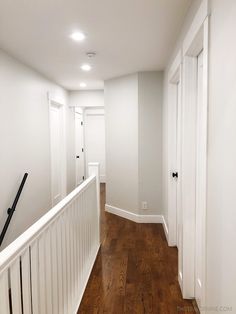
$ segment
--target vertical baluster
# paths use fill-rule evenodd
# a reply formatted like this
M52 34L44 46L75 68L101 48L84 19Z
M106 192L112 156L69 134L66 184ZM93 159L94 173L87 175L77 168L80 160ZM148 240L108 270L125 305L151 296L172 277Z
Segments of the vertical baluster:
M65 212L67 214L65 215L66 221L65 220L66 236L66 248L67 256L66 254L67 260L67 285L68 283L67 292L68 308L68 312L71 313L71 271L70 254L70 230L69 219L68 206Z
M60 274L59 273L58 264L59 258L57 242L57 228L58 220L50 227L51 233L51 261L52 281L52 303L53 313L58 314L59 312L59 300L58 295L59 285L58 283Z
M70 219L70 239L71 237L70 243L71 249L70 247L71 255L71 296L72 304L71 302L72 310L74 310L75 290L75 269L74 252L74 218L73 216L74 204L72 201L70 208L69 207Z
M39 313L47 313L46 310L46 281L45 274L46 276L45 257L45 238L44 233L43 233L40 238L38 244L39 252L38 250L39 257L38 255L39 263L39 301L40 309Z
M68 302L69 304L68 295L68 274L67 255L67 225L66 218L67 220L66 212L67 211L65 211L62 216L61 226L62 236L62 259L63 279L63 288L64 310L64 314L65 314L69 313L68 309L69 307Z
M76 277L77 281L77 295L79 295L80 279L80 229L79 212L80 208L79 204L80 200L80 196L77 196L76 201L76 216L75 221L76 219L76 245L77 263Z
M39 263L38 246L38 242L36 241L31 245L30 249L31 265L31 280L32 300L32 309L34 314L38 314L40 313L39 308Z
M77 287L78 279L77 280L78 268L77 251L77 221L76 217L77 201L77 196L74 200L73 205L73 223L74 227L73 230L74 244L73 248L74 256L74 296L75 294L74 301L74 307L77 305L78 291Z
M9 297L9 291L8 274L8 270L7 268L0 276L0 303L1 313L4 314L10 314Z
M81 236L82 230L82 224L81 220L82 220L81 214L82 202L82 197L83 196L79 195L78 200L78 225L77 229L78 235L78 243L77 247L78 251L78 295L80 295L81 291L82 275L82 234Z
M15 314L21 314L22 312L21 293L22 293L21 288L20 268L20 258L18 257L10 267L10 277L11 287L12 307L12 312Z
M23 313L26 314L30 314L32 313L31 302L31 283L30 264L30 257L29 248L27 248L25 252L22 255L21 260L22 278L22 282L23 302Z
M62 240L62 216L60 216L57 222L56 227L56 235L57 255L57 260L58 270L57 268L58 274L58 314L63 314L64 312L64 305L63 278L63 260L62 245L63 247Z
M86 223L85 216L85 202L84 191L82 194L82 209L81 213L82 219L82 227L81 225L82 233L81 232L82 240L82 284L84 284L85 275L85 271L84 267L85 263L85 256L86 252L85 241Z
M92 193L91 193L93 186L93 182L89 187L88 191L89 193L88 199L89 201L89 249L90 253L89 251L89 256L91 256L92 250L92 222L93 219L92 214Z
M46 273L45 271L46 277L46 303L47 313L49 314L53 313L52 304L52 270L51 251L51 234L50 229L51 231L51 225L45 232L45 267Z

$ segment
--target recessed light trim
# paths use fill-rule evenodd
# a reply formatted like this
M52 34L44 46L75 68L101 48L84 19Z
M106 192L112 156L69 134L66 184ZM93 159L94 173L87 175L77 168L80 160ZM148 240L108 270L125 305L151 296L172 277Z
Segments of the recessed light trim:
M82 70L87 72L91 70L92 69L91 65L87 64L82 64L81 67Z
M70 37L75 41L83 41L86 37L84 33L80 32L73 32Z
M80 85L81 88L83 88L87 87L87 84L83 82L81 82Z

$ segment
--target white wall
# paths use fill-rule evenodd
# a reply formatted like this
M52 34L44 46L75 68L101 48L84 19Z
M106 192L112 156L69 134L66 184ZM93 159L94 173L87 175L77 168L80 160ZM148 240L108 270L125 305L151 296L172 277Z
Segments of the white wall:
M207 305L233 307L225 313L236 313L235 282L236 284L236 252L235 248L236 230L236 115L236 44L235 40L236 18L236 0L230 0L222 1L220 0L212 0L211 5L210 30L210 59L209 102L208 169L208 189L207 212Z
M104 105L104 91L102 90L86 90L82 91L70 91L69 94L69 104L70 106L89 107L103 107Z
M0 175L1 179L0 192L0 230L2 230L3 225L7 216L6 213L7 208L11 206L24 172L28 172L29 176L25 187L5 239L4 246L14 239L48 210L51 204L50 185L50 147L49 124L49 107L47 97L47 92L49 92L53 98L63 103L67 103L67 94L65 90L49 81L34 71L4 53L0 51L0 138L1 147L0 158ZM70 165L71 151L71 146L68 155L68 192L72 189L74 183L73 170ZM74 133L68 128L68 138L72 140ZM71 122L70 116L71 112L68 108L68 127Z
M141 214L162 214L162 109L163 77L163 72L142 72L138 74L138 93L139 115L139 208ZM142 201L147 201L148 205L148 210L142 210Z
M142 72L140 73L131 75L105 82L106 135L106 159L107 167L106 171L107 179L107 204L116 207L139 214L162 214L162 198L161 194L162 190L162 121L162 92L163 72ZM148 203L148 210L141 210L143 200Z
M107 204L136 213L138 212L138 74L134 74L128 76L111 80L105 82L105 100L106 122L106 180L107 184L106 199Z

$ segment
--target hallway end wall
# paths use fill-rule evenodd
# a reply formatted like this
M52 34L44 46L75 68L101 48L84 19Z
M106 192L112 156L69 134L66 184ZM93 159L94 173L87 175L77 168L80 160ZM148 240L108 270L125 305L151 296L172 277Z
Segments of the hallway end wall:
M106 204L138 214L138 74L135 74L124 77L110 80L105 82L105 104L106 118L105 120L106 128L105 132L106 138Z
M163 72L148 71L110 80L105 82L106 136L106 162L107 184L107 198L106 203L112 207L114 211L119 212L119 209L127 211L127 216L131 213L142 216L142 215L149 216L148 220L155 221L161 221L162 217L162 174L162 96ZM147 209L142 209L142 202L147 203ZM152 215L159 217L152 218Z

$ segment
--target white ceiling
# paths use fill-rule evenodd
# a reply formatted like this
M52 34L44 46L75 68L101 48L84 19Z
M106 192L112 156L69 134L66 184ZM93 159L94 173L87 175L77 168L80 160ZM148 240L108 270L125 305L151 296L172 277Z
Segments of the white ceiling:
M163 70L173 47L184 18L192 0L0 0L0 47L15 57L43 74L69 90L78 90L81 81L87 82L89 90L103 88L103 80L139 71L156 70ZM89 51L97 51L97 56L91 62L93 69L88 73L83 73L80 68L81 63L90 61L85 54ZM85 41L80 43L72 41L69 36L75 30L82 30L87 36Z

